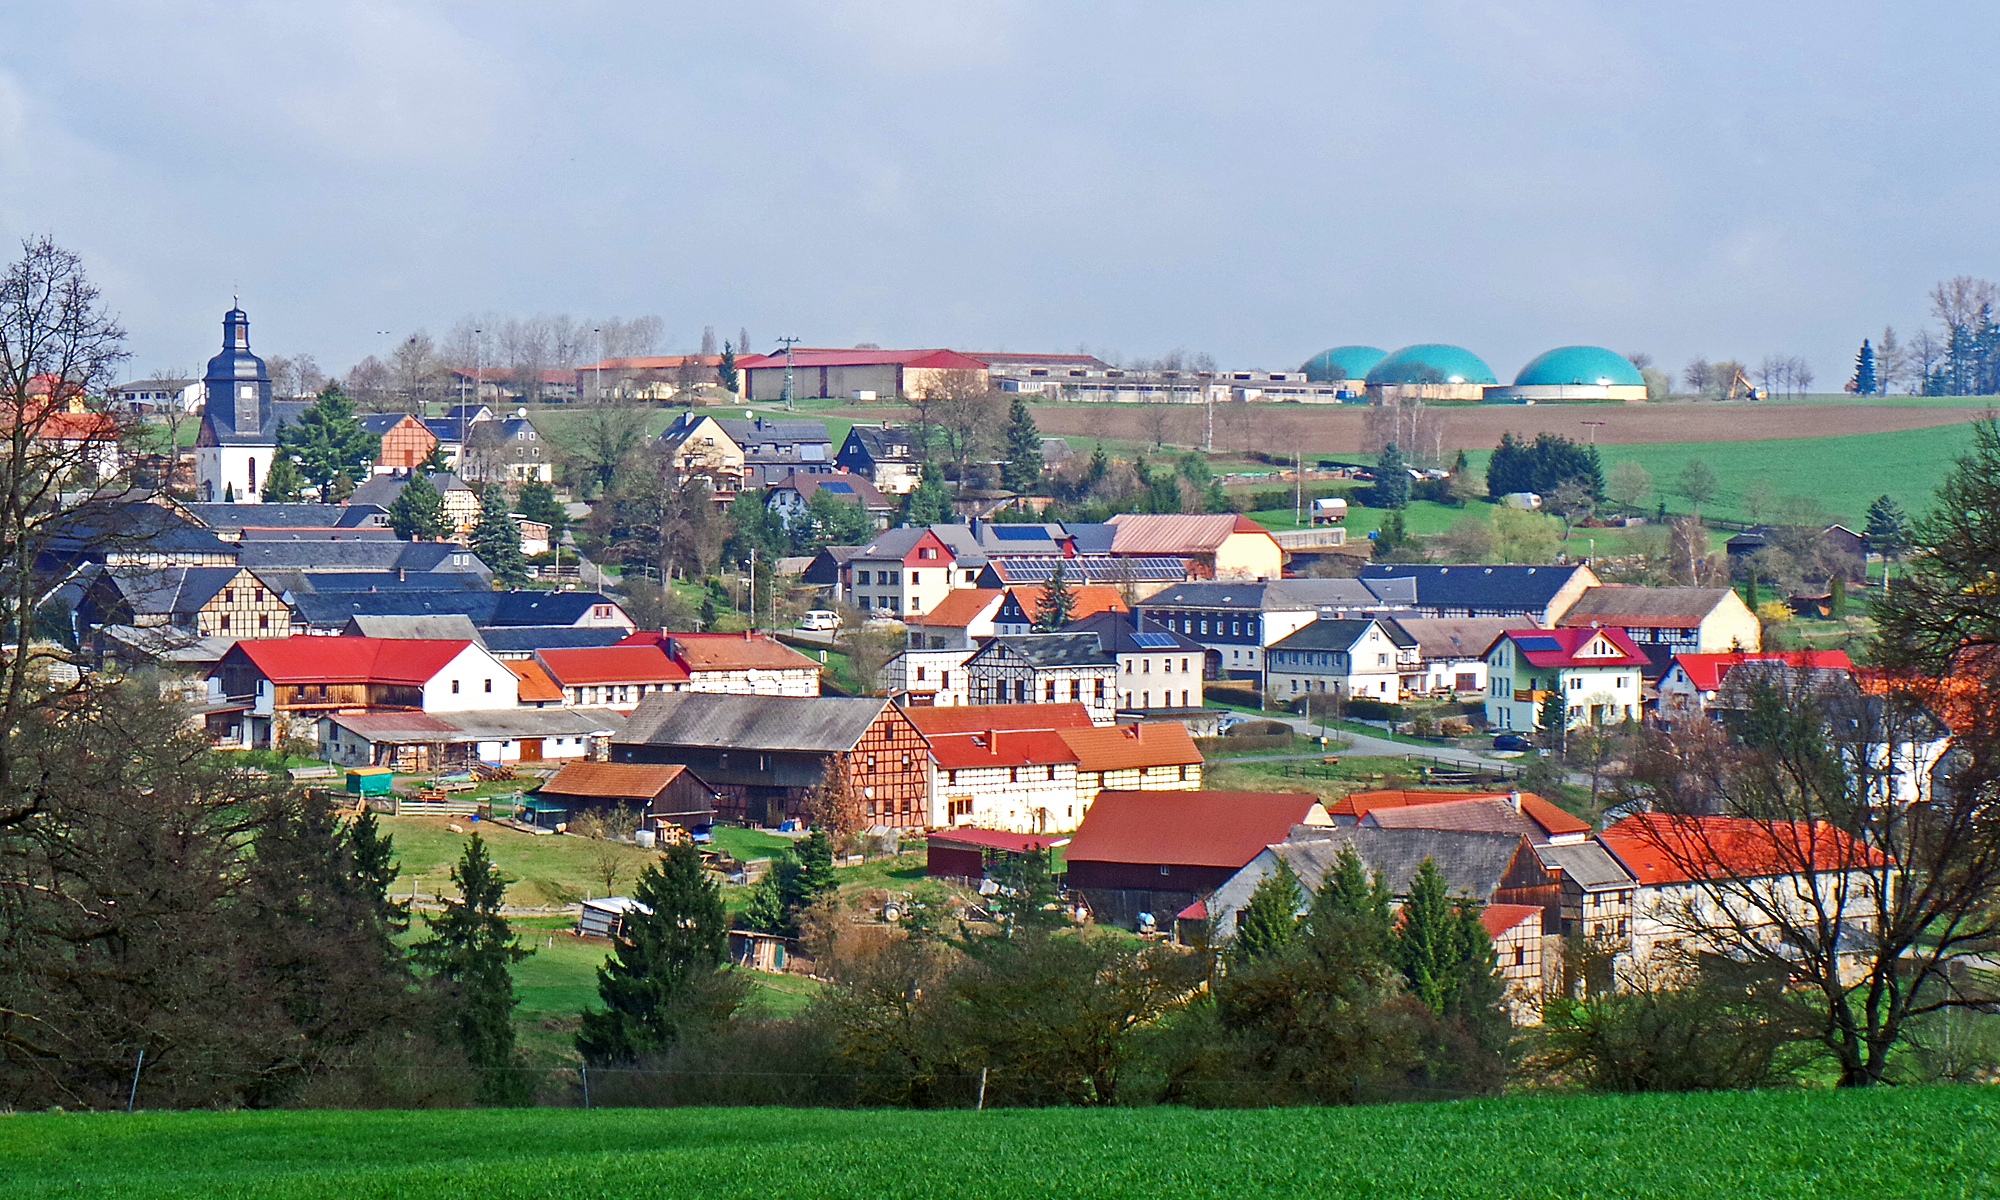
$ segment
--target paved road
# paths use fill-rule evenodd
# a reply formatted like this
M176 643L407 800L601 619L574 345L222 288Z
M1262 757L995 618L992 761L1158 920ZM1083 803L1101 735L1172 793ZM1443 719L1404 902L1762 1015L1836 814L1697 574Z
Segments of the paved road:
M1498 759L1475 752L1447 746L1417 746L1345 730L1331 731L1329 736L1346 739L1350 744L1348 749L1337 752L1361 756L1403 756L1412 755L1474 768L1490 770L1503 766L1518 766L1518 760ZM1318 725L1303 718L1272 718L1290 725L1297 733L1315 738L1321 731ZM1319 756L1273 755L1272 759ZM1246 759L1265 756L1245 756Z

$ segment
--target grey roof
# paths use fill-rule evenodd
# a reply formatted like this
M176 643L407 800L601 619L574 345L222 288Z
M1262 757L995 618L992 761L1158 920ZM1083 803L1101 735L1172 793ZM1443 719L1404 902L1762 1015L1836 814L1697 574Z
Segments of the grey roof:
M1107 555L1111 552L1117 528L1109 523L1069 523L1064 526L1065 532L1073 540L1077 554L1088 554Z
M781 446L804 444L832 444L824 421L811 419L735 418L714 418L716 424L747 453L754 447L769 443Z
M1480 658L1507 627L1518 625L1518 619L1505 617L1458 618L1454 617L1414 617L1399 614L1389 619L1413 639L1424 659Z
M357 419L360 429L380 436L414 414L396 412L394 413L372 413L360 415Z
M1048 668L1076 666L1110 665L1113 661L1106 653L1098 633L1073 633L1066 632L998 636L992 639L968 660L968 666L988 657L996 657L1003 650L1022 659L1034 668Z
M952 552L959 567L973 567L985 565L986 557L964 526L940 524L929 528L904 526L881 532L851 555L851 559L891 559L899 561L911 551L927 532L935 534Z
M544 649L593 648L614 644L628 635L621 627L582 627L567 625L525 626L498 626L485 629L482 634L486 647L492 652L527 652Z
M357 571L466 572L486 577L491 572L465 545L457 543L387 541L357 538L332 540L318 539L254 539L234 544L239 564L254 570L261 568L288 568L301 571ZM459 554L468 558L463 564L454 560Z
M856 456L856 452L875 462L902 462L915 461L913 432L905 426L884 426L856 425L851 428L838 453L837 458L845 459ZM901 448L901 454L892 453L892 448Z
M1144 608L1167 607L1259 611L1345 610L1350 609L1377 610L1414 601L1414 591L1405 583L1390 583L1385 587L1363 579L1303 579L1253 583L1195 582L1166 588L1141 602Z
M1421 828L1383 828L1359 825L1334 827L1296 826L1288 840L1276 846L1309 888L1317 888L1327 869L1337 860L1341 846L1350 846L1371 872L1380 871L1392 896L1407 896L1412 880L1425 858L1431 858L1452 893L1467 893L1483 901L1490 899L1523 841L1521 833Z
M351 617L342 631L343 635L398 639L467 639L484 646L483 638L468 616L461 614L428 614L424 615L362 615Z
M1364 637L1371 627L1380 625L1394 644L1410 646L1414 642L1391 622L1366 619L1318 618L1308 623L1293 633L1271 644L1271 651L1347 651Z
M980 521L968 526L954 526L968 531L970 541L990 555L1059 555L1063 553L1067 534L1064 527L1057 523L1008 522Z
M409 481L408 475L378 474L358 486L349 497L350 504L371 504L387 510L395 501ZM458 476L450 472L427 472L428 479L440 493L454 490L471 490Z
M149 661L193 666L214 665L239 639L226 636L199 637L175 627L137 627L122 625L106 625L97 630L98 636L117 653L131 661Z
M250 445L275 446L278 430L281 426L295 424L311 405L310 401L293 401L273 400L264 414L260 428L253 430L236 430L233 425L233 411L228 403L208 406L203 417L204 433L219 445Z
M378 742L446 744L534 737L616 734L624 723L624 716L610 709L558 707L475 710L436 713L380 711L330 715L322 719Z
M1205 647L1194 639L1166 629L1141 617L1137 619L1125 613L1108 610L1071 622L1062 629L1062 633L1088 633L1098 637L1100 644L1114 654L1160 652L1178 650L1193 653L1205 652ZM1142 644L1136 639L1141 621L1151 644Z
M171 567L132 572L112 570L100 576L117 590L133 616L193 614L210 601L241 572L237 566L207 566L203 567Z
M1175 582L1186 578L1187 568L1184 559L1163 556L1125 557L1094 555L1061 559L1047 555L1012 556L994 555L989 557L979 582L981 587L1003 587L1012 585L1045 583L1053 574L1056 564L1060 561L1066 579L1073 583L1111 584Z
M1370 564L1361 567L1362 581L1409 579L1416 583L1416 603L1425 608L1531 612L1543 610L1585 567L1574 565L1531 566L1500 565Z
M1537 821L1516 809L1504 798L1478 797L1469 799L1371 810L1357 823L1362 827L1499 832L1528 837L1531 842L1547 841L1547 833Z
M300 504L189 503L183 506L189 514L211 529L240 530L247 526L262 528L338 528L351 529L381 524L387 510L368 504L330 505Z
M1592 841L1560 845L1538 845L1534 849L1544 865L1562 871L1566 878L1573 879L1585 890L1631 887L1636 883L1634 878L1602 844Z
M616 603L602 594L591 592L494 591L441 589L367 592L331 592L293 596L296 613L311 624L324 628L342 628L351 617L369 615L385 616L463 613L482 629L498 626L574 625L594 605Z
M620 744L828 753L852 750L889 702L867 697L784 697L678 692L647 695L631 714L623 732L613 739Z
M1697 624L1717 608L1732 591L1721 588L1619 586L1600 586L1587 589L1559 620L1558 625L1575 626L1603 623L1623 625L1686 627ZM1609 622L1593 621L1592 617L1617 619Z

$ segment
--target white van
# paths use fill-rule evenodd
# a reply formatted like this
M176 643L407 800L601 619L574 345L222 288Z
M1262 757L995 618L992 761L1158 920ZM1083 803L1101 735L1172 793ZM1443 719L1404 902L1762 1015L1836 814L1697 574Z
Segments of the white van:
M815 609L804 613L799 625L802 630L811 631L831 631L839 628L841 621L839 614L833 610Z

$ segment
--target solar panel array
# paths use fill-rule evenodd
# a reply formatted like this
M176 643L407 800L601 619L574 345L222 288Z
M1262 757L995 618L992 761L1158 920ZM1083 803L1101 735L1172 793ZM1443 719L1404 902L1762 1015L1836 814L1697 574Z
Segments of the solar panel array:
M1168 633L1154 632L1140 632L1132 635L1133 643L1142 648L1174 648L1178 643L1174 635Z
M1517 646L1524 651L1537 652L1553 652L1562 650L1560 642L1555 637L1545 636L1528 636L1515 639Z

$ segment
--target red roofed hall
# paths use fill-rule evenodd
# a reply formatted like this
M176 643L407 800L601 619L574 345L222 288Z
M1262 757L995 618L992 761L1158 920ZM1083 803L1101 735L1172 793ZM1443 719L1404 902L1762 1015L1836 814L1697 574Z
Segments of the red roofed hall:
M1887 864L1887 856L1826 822L1768 821L1726 816L1682 816L1647 813L1627 817L1604 830L1599 839L1643 885L1666 885L1708 880L1859 870Z
M1030 854L1046 854L1069 843L1068 834L1031 834L971 827L934 831L928 836L926 874L931 877L961 880L973 885L985 878L988 868L997 862Z
M650 646L668 655L685 674L688 691L754 695L811 696L820 695L820 664L762 632L710 633L640 630L626 636L612 648Z
M1099 921L1131 926L1144 911L1162 926L1192 902L1221 885L1270 844L1284 840L1294 826L1331 824L1316 795L1222 791L1103 791L1095 798L1065 852L1067 886L1084 894Z
M318 720L330 714L375 709L434 712L516 708L519 702L519 676L472 640L297 636L239 641L223 654L210 673L211 688L227 699L226 710L242 719L209 720L211 732L257 749L291 737L314 737Z
M600 647L539 649L535 658L564 691L571 705L602 706L624 711L634 708L643 696L652 692L688 690L689 673L656 645L617 645Z

